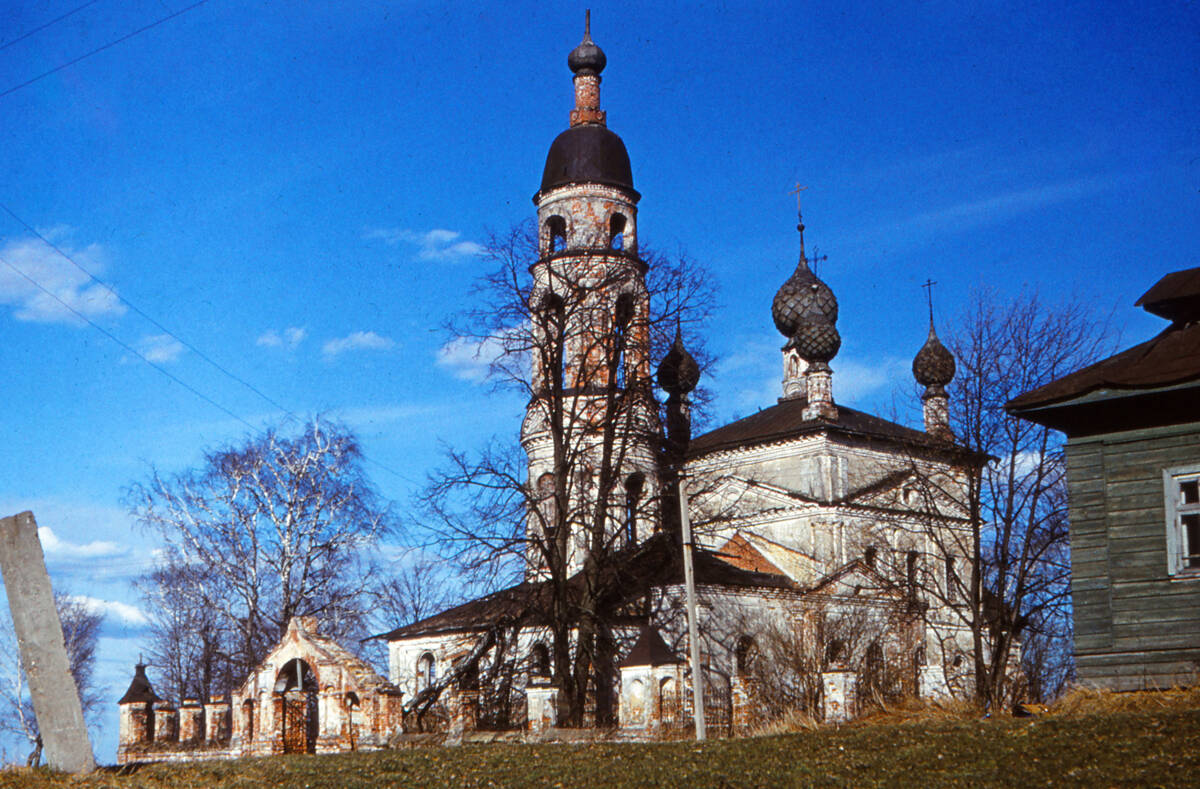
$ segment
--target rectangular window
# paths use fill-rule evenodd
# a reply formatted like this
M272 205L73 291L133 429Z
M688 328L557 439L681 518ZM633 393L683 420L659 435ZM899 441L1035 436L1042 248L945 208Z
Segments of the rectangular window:
M1171 575L1183 574L1200 576L1200 465L1186 468L1168 469L1164 474L1167 524L1168 570Z

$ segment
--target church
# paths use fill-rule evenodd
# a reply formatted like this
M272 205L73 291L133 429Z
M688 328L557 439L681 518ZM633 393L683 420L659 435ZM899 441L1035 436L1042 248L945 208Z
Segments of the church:
M568 127L551 143L537 194L537 258L513 270L523 277L521 325L503 330L523 368L529 400L519 439L527 461L515 486L511 535L497 540L523 567L521 582L379 636L388 643L387 679L320 634L317 622L295 622L264 664L228 697L171 708L154 694L141 669L122 702L121 761L380 748L401 731L503 729L542 733L585 726L612 727L635 739L688 732L698 702L710 728L733 735L796 709L823 720L847 720L871 704L903 697L937 698L971 693L974 656L966 602L973 569L967 487L986 459L957 444L949 424L947 387L956 363L931 326L911 368L923 391L919 430L838 403L834 361L839 350L838 300L806 255L801 217L796 264L779 262L777 289L762 291L763 323L769 314L781 336L781 397L747 417L693 437L690 400L703 372L685 344L678 312L654 304L669 289L639 254L638 201L626 144L608 127L599 92L606 56L587 33L568 58L576 95ZM689 616L699 637L689 642Z
M851 715L857 699L903 695L927 697L969 693L972 640L960 608L972 570L968 514L962 506L969 477L985 461L956 444L948 422L947 392L956 364L932 327L912 366L923 392L924 429L914 429L838 404L832 363L840 347L837 298L810 266L799 221L799 261L774 294L770 315L782 337L782 397L749 417L691 437L689 397L701 376L676 324L670 349L654 365L653 336L671 329L654 323L647 264L638 254L638 202L629 154L600 107L600 85L607 58L587 33L568 58L576 95L569 126L551 143L537 195L538 257L529 270L529 403L519 439L528 457L524 528L524 582L387 633L390 679L418 710L437 704L461 725L578 725L581 710L628 730L688 725L692 671L686 660L684 548L692 550L706 717L735 729L799 703L826 717ZM575 681L574 715L562 686Z

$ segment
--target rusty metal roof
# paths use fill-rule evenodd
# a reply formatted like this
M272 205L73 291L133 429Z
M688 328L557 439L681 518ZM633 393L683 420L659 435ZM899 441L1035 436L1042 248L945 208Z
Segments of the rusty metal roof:
M551 589L547 582L524 582L375 637L390 640L445 633L479 631L496 624L544 624L544 612L548 609ZM674 585L684 583L680 547L668 534L660 533L639 545L616 556L596 586L611 592L614 606L635 599L652 587ZM798 589L785 575L744 570L731 564L710 551L697 549L693 556L696 583L702 585L761 588ZM585 580L577 574L568 582L573 589L581 588ZM629 624L637 624L639 620L630 619Z
M689 456L696 457L716 451L754 446L788 439L824 430L847 435L940 449L962 449L923 432L876 417L839 404L837 420L831 421L816 419L806 420L803 415L806 403L805 399L790 399L692 439L689 448Z

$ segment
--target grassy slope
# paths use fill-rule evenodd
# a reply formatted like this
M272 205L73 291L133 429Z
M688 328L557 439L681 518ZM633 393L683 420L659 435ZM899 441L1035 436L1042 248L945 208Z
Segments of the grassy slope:
M1197 786L1200 779L1200 709L1167 709L1054 715L1036 719L968 720L940 719L874 722L794 734L694 744L498 745L422 749L368 754L283 757L188 765L153 765L123 775L109 771L78 779L25 770L0 772L0 787L53 786L119 787L210 786L270 787L439 786L727 787L919 785L954 786L1004 785L1151 786Z

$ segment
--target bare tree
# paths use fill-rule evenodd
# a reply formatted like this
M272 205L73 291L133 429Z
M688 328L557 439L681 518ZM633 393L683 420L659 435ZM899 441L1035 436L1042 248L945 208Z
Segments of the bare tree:
M75 682L86 718L91 721L107 701L104 688L96 687L94 676L96 646L104 617L84 600L56 591L55 602L62 628L70 672ZM37 765L41 752L41 740L11 618L6 610L0 621L0 731L17 736L32 749L27 763Z
M294 616L317 616L328 634L336 638L364 637L376 574L364 555L389 528L390 516L363 472L361 450L355 435L338 425L316 417L289 435L273 428L240 444L206 452L200 467L167 477L154 470L149 480L130 487L126 501L142 527L163 541L158 567L142 581L142 591L155 615L153 651L166 681L165 690L183 695L226 690L261 660Z
M933 513L929 534L938 549L919 566L920 593L937 605L938 610L954 612L971 633L975 692L984 705L1003 704L1026 689L1015 664L1023 656L1025 672L1034 672L1031 688L1041 695L1056 692L1070 674L1070 563L1063 439L1046 427L1007 415L1004 406L1012 398L1092 362L1104 354L1111 343L1108 325L1078 300L1048 306L1028 292L1008 302L991 291L978 292L948 341L959 370L950 393L950 420L957 442L981 460L963 464L966 479L923 476L926 513ZM951 562L967 558L966 571ZM942 528L953 520L967 528Z
M688 335L707 315L714 301L709 277L685 256L615 254L566 274L539 259L536 227L526 223L490 240L488 258L495 268L475 287L475 306L449 327L455 346L473 350L488 366L493 385L525 395L531 404L522 433L524 447L496 441L476 455L450 451L447 469L433 477L423 500L432 530L447 553L483 584L493 588L523 578L533 587L524 617L548 624L554 679L564 702L564 724L581 725L589 696L595 699L597 723L609 723L616 644L612 626L618 607L637 594L615 570L655 529L662 511L658 469L661 459L660 407L652 392L650 360L664 356L678 329ZM708 360L698 346L692 352L702 365Z

